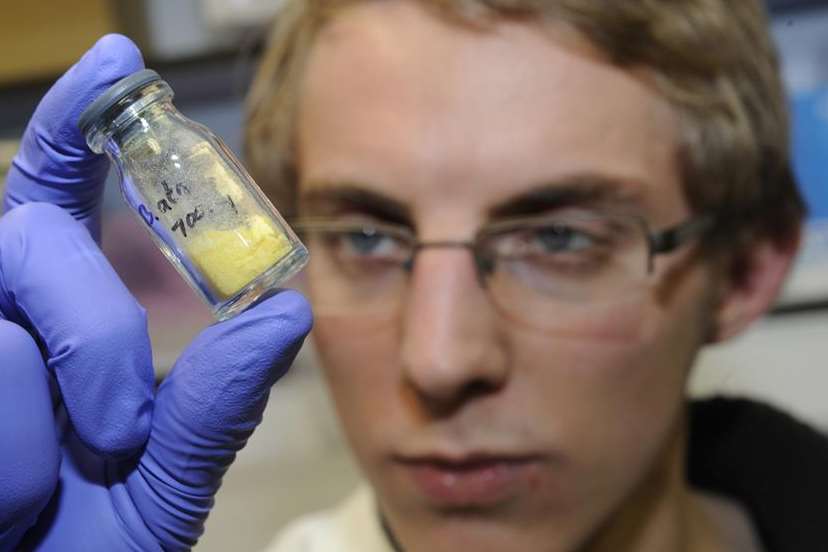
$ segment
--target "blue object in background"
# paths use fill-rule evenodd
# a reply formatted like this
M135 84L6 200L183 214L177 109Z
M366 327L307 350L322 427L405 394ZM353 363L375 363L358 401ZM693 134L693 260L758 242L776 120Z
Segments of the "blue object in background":
M810 219L828 219L828 85L823 85L813 90L794 94L791 108L793 128L793 160L796 173L810 210Z

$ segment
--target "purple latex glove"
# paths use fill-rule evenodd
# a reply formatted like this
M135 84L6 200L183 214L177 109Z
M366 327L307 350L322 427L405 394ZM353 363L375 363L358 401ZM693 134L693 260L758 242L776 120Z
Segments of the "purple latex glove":
M98 42L47 94L32 119L9 177L6 204L14 207L0 219L0 444L0 548L49 551L186 550L196 542L224 473L261 418L271 385L286 371L311 326L308 304L295 292L282 292L231 320L207 328L183 354L154 397L150 348L144 311L119 280L93 240L107 160L88 152L75 126L79 113L113 82L143 67L139 51L124 37L111 35Z
M22 138L19 152L14 158L8 175L4 203L6 209L25 203L42 201L61 206L86 225L97 242L100 237L100 199L109 165L108 159L101 155L91 155L81 134L76 125L81 112L96 98L118 80L145 67L140 52L132 42L120 35L107 35L83 56L80 61L67 71L40 102Z

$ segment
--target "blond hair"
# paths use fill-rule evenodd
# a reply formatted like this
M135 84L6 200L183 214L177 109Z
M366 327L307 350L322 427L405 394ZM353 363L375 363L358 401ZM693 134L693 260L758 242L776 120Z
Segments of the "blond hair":
M781 243L796 237L805 210L790 166L788 113L775 50L768 32L767 17L758 0L418 0L454 20L473 24L508 17L545 17L570 23L603 52L613 64L623 68L645 68L681 118L681 133L678 157L685 195L693 211L717 214L720 228L726 229L729 245L740 245L757 238L771 238ZM297 178L293 162L294 121L306 58L320 29L347 5L374 0L287 0L273 27L269 44L249 95L244 148L252 174L287 216L295 215Z

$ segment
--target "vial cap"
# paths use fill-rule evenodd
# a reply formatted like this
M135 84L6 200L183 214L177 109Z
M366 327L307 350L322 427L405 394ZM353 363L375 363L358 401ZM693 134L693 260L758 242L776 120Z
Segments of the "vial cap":
M137 90L152 83L163 81L158 73L150 69L144 69L122 79L114 84L90 104L80 115L77 125L84 137L87 132L103 114L125 97Z

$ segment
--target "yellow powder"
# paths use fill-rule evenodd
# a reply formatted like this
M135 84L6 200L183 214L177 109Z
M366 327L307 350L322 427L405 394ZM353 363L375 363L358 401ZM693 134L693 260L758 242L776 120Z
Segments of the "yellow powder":
M290 242L275 226L262 216L257 215L250 218L247 224L229 230L205 228L191 235L185 243L191 258L213 290L225 299L233 296L245 286L289 252L291 248Z

